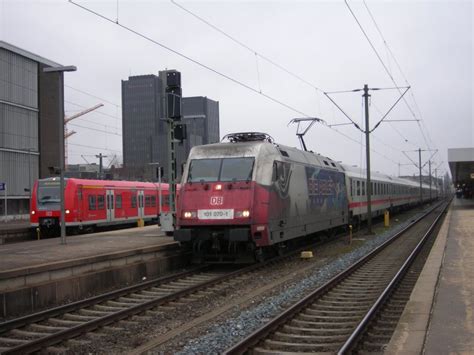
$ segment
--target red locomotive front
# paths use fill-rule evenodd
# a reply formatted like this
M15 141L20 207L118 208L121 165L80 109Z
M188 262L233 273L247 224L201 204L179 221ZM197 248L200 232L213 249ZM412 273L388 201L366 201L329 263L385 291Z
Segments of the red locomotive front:
M174 234L174 239L183 243L193 244L194 256L209 261L220 261L247 262L254 261L254 256L262 246L268 245L268 214L269 194L268 189L260 185L257 180L259 146L252 144L218 144L202 147L196 147L191 151L183 177L178 203L177 218L177 229Z

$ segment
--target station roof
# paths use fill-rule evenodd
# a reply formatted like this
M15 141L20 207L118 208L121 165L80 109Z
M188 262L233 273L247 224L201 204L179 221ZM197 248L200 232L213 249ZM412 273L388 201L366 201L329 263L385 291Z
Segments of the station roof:
M55 62L35 54L4 41L0 41L0 48L2 48L15 53L22 56L37 62L44 64L48 66L55 67L61 66L62 65Z
M449 148L448 151L448 161L454 183L463 182L474 182L474 148Z

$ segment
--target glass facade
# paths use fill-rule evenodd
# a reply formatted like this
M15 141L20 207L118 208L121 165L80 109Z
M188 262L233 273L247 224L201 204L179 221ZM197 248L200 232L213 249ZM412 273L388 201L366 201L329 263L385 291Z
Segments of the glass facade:
M164 169L163 181L167 181L168 171L168 135L166 131L166 123L160 119L163 115L163 97L164 91L161 76L151 75L131 76L122 82L123 152L124 165L126 169L131 169L135 171L135 179L157 180L155 172L156 168L148 164L159 162ZM192 147L199 145L219 142L219 107L217 102L204 97L185 97L182 101L182 109L183 117L181 122L187 126L187 139L182 143L176 144L176 153L177 175L180 179L182 172L182 168Z

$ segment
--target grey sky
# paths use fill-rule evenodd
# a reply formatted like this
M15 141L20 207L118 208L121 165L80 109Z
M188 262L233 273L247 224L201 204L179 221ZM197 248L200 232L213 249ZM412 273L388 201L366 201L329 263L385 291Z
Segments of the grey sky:
M265 131L283 144L298 146L294 126L286 126L290 119L301 115L247 90L65 1L34 1L0 0L0 39L65 65L75 64L79 71L66 74L66 85L82 90L108 100L100 113L93 113L76 120L69 128L78 132L69 139L70 163L83 162L81 154L91 155L101 152L110 155L121 153L121 108L112 104L121 105L120 81L131 75L155 73L165 68L182 71L184 96L202 95L220 101L221 135L235 131ZM423 127L430 146L441 151L435 158L437 164L447 160L447 147L474 146L474 130L472 110L473 56L473 6L471 1L366 1L409 82L421 112L421 117L410 92L405 97L417 116L424 118ZM339 1L260 1L178 2L262 54L293 71L318 87L328 91L360 88L366 83L373 87L393 87L392 83L343 2ZM329 124L349 122L328 100L315 90L259 58L260 82L258 81L256 56L167 1L119 1L119 22L269 95L307 114L324 118ZM378 153L371 154L373 170L396 174L398 170L397 162L410 163L401 151L427 147L416 121L380 125L373 135L372 146ZM316 125L308 134L306 140L310 149L352 165L365 165L361 146L327 127ZM361 1L348 1L399 85L405 85L403 78L385 47ZM397 90L372 92L371 123L375 123L397 98ZM333 96L355 121L362 122L361 92ZM70 114L101 101L67 87L66 92L66 109ZM117 16L117 1L77 1L82 4L115 20ZM411 119L411 113L402 101L388 119ZM337 129L357 142L362 140L361 134L352 126L341 126ZM413 174L415 167L402 166L402 173ZM416 153L409 153L413 159L418 159Z

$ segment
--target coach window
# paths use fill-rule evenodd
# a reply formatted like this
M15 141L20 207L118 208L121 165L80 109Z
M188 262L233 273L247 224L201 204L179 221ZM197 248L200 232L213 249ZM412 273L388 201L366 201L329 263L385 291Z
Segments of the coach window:
M360 185L360 181L358 180L356 181L357 185L357 196L360 196L361 194Z
M121 209L122 207L122 195L116 195L116 203L115 208Z
M136 208L137 206L137 197L136 195L132 195L131 198L131 206L132 208Z
M366 192L366 187L365 189L366 185L365 187L365 181L362 181L362 196L365 196Z
M96 210L96 196L94 195L89 195L88 201L89 203L89 210Z
M156 207L156 196L151 196L151 207Z
M104 195L98 195L97 198L97 209L99 210L103 210L104 208Z
M145 207L150 207L150 196L145 196Z

